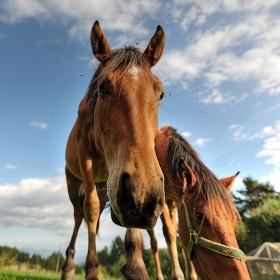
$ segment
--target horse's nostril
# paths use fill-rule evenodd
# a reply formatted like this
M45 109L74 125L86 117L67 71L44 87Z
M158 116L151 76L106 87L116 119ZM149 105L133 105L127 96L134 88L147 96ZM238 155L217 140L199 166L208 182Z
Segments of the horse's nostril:
M131 176L127 173L125 172L122 174L121 181L122 186L128 186L130 182L130 178Z
M124 172L121 176L120 181L120 186L119 186L121 189L120 193L121 195L121 201L127 203L131 203L133 202L132 189L131 181L131 177L128 173Z

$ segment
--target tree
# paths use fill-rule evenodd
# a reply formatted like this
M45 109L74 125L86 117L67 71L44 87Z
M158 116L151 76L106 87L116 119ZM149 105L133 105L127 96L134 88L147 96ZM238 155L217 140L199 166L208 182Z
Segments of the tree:
M125 254L126 256L125 250L124 241L118 236L111 242L110 251L106 245L102 250L97 252L100 263L101 265L102 263L102 268L105 268L107 272L108 273L112 276L119 276L119 271L121 267L125 264ZM104 270L103 273L105 273Z
M118 235L112 242L111 248L110 251L110 264L114 264L114 263L118 262L118 261L123 254L124 257L126 253L125 251L125 247L124 242Z
M36 254L33 254L31 258L29 260L30 264L42 264L43 260L43 259L40 255Z
M62 253L57 253L53 252L52 255L45 259L44 264L43 262L43 267L48 270L56 271L56 268L58 257L59 259L58 269L59 267L60 271L62 267L65 261L65 260L61 254ZM60 254L60 256L57 255Z
M97 252L99 261L101 265L102 264L103 266L107 266L105 265L107 264L111 261L110 259L109 250L107 246L105 246L102 250Z
M249 216L249 211L263 204L264 199L269 198L273 198L277 197L280 198L280 194L279 193L275 191L274 187L272 186L268 183L265 184L259 183L255 180L254 180L250 177L248 177L243 180L244 186L245 184L245 189L243 189L236 192L240 194L238 195L233 194L233 199L238 209L242 219L244 222Z
M240 248L246 252L248 252L255 248L264 242L272 242L279 241L280 231L280 193L276 191L273 186L268 183L264 184L258 182L249 177L244 179L245 189L238 191L239 195L233 195L234 200L240 213L243 223L239 223L237 229L237 239L238 239Z
M23 252L19 252L17 257L17 261L21 263L27 262L29 259L29 253Z
M280 230L280 200L277 198L267 198L263 200L263 204L259 205L258 207L253 209L249 211L250 218L246 221L247 235L249 238L246 239L246 243L248 251L250 251L256 247L264 242L279 242Z

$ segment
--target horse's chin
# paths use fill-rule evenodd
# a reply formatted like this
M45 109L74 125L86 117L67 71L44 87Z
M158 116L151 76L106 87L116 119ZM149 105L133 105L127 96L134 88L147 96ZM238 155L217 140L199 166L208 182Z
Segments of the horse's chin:
M127 228L137 228L144 229L148 230L154 228L156 224L157 220L157 218L155 218L149 219L145 217L140 217L136 218L132 215L127 217L126 218L125 220L124 217L120 216L120 217L117 216L111 206L110 205L111 213L111 218L114 223L119 226Z
M135 169L134 161L130 162L130 164L127 164L126 169L116 170L112 168L113 172L110 172L110 163L109 166L109 176L107 182L107 193L111 207L111 216L114 223L127 228L153 229L156 224L157 220L163 210L165 200L162 171L157 169L154 173L158 176L149 176L149 181L140 169Z
M112 208L113 207L110 207L111 211L111 218L114 223L119 226L123 227L123 226L120 221L115 214Z

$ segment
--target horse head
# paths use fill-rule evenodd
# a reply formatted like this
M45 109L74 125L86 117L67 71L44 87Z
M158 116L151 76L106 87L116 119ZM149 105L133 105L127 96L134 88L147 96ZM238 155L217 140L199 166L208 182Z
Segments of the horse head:
M137 48L131 46L116 50L112 50L97 20L91 31L91 43L94 56L99 60L100 64L92 81L89 90L93 94L88 96L94 111L94 137L97 150L105 160L109 173L107 184L107 190L113 214L123 227L150 228L154 227L157 219L163 210L164 202L164 194L163 175L154 150L154 141L158 128L158 108L164 94L163 87L159 79L150 70L158 61L162 55L164 44L164 32L161 26L158 26L146 49L143 53Z

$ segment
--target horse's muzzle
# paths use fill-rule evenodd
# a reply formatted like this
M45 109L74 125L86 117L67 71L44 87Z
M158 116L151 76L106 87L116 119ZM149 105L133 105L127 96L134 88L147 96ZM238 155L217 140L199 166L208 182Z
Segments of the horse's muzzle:
M131 176L127 173L123 173L120 178L119 182L119 186L117 194L117 206L119 211L115 211L117 220L121 223L122 226L129 228L133 228L152 229L156 224L158 216L159 217L163 210L165 199L164 193L163 178L159 177L157 182L155 182L155 186L151 186L148 188L142 184L137 184L137 188L132 182Z

